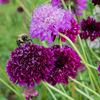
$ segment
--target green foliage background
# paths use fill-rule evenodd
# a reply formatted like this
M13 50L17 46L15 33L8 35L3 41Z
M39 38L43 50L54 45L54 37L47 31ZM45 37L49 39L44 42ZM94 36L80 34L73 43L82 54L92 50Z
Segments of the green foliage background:
M10 2L6 4L0 5L0 66L5 72L6 74L6 70L5 68L7 63L7 59L8 61L10 57L10 51L12 51L16 48L17 48L16 40L17 40L19 34L24 33L30 34L29 33L29 23L30 25L29 17L25 12L21 13L18 12L17 9L20 5L18 4L17 0L10 0ZM0 81L0 100L21 100L18 96L13 93L9 88L2 83ZM39 94L38 98L33 98L33 100L53 100L52 96L50 94L43 84L42 83L39 85L35 85L34 89L38 90ZM32 10L33 12L36 7L36 5L40 5L44 3L48 3L50 1L44 0L20 0L28 10L31 13ZM62 84L64 87L68 95L73 97L76 100L89 100L85 97L84 97L73 89L70 85L66 86ZM83 17L87 18L88 16L92 15L93 11L93 3L92 5L91 0L87 0L87 10L83 13L87 13L86 14L79 18L82 19L83 19ZM59 94L57 92L53 91L53 92L58 99L59 100L67 100ZM86 82L87 82L89 81L87 73L87 70L82 73L83 78L85 78ZM4 76L2 72L0 72L0 78L1 78L10 85L11 85L7 80L5 76ZM26 86L22 87L21 88L18 84L17 86L18 88L22 93ZM33 39L33 43L35 44L38 43L39 45L39 39ZM83 91L84 91L84 88L77 86ZM57 85L55 86L59 89L61 88ZM88 85L91 89L91 87L92 86L87 83ZM53 42L57 44L58 41ZM77 77L78 80L79 76L79 74ZM76 43L78 45L79 45L77 41ZM79 49L81 52L80 48Z

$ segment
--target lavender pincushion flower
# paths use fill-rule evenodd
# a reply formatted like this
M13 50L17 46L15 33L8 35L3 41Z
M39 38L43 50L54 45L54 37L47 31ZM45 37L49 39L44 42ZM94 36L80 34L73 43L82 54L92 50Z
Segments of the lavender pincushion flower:
M82 39L86 40L89 36L90 38L90 40L93 41L96 39L97 39L98 35L100 38L100 22L95 22L97 21L92 18L88 17L87 19L83 19L81 23L82 32L80 34L81 39Z
M71 5L73 13L76 13L78 15L83 15L83 12L82 14L81 10L85 10L86 8L86 0L68 0L64 0L64 1L68 6L68 2L70 1L71 3ZM51 2L53 5L54 6L60 7L62 4L61 0L52 0Z
M57 82L58 84L62 82L66 85L68 85L68 82L69 76L73 78L75 78L77 74L75 73L78 69L80 67L80 63L81 59L80 58L72 48L67 45L63 45L63 48L60 48L60 46L56 45L52 46L50 48L54 53L54 57L56 58L55 67L55 68L51 70L50 75L50 77L49 75L46 81L47 81L47 82L52 84L53 86L56 85Z
M5 4L10 2L10 0L0 0L0 5Z
M18 82L15 84L19 84L21 86L28 85L26 86L31 86L33 87L36 81L37 84L39 84L41 80L41 78L43 78L45 79L46 74L47 75L49 75L49 73L55 66L54 67L55 58L53 56L54 54L53 53L50 49L46 48L45 48L42 46L35 45L28 43L30 44L24 44L24 45L20 47L15 49L15 50L11 52L11 56L9 61L8 62L6 67L8 76L11 78L9 79L13 82L12 83Z
M37 7L34 12L34 13L32 12L33 17L31 19L31 24L29 25L30 27L30 37L35 38L36 38L40 37L41 41L46 40L47 40L49 44L53 42L56 36L59 37L59 33L58 35L59 29L60 29L64 31L64 30L71 29L71 22L70 22L73 17L73 15L67 10L62 9L55 6L53 6L50 4L48 5L44 4L40 7L41 6L37 6Z

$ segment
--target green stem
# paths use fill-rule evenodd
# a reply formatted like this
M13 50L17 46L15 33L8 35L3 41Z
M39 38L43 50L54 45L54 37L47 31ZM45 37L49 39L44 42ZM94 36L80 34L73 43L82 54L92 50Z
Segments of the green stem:
M20 97L21 97L19 93L8 84L2 79L0 77L0 81L4 84L9 88L16 94Z
M50 89L45 82L42 81L42 82L48 90L54 99L55 100L57 100L55 96Z
M62 48L61 37L60 35L60 41L59 39L60 43L59 43L61 48Z
M68 7L71 14L72 14L71 7L71 3L72 2L68 1Z
M65 10L67 10L67 7L64 1L65 0L61 0L62 3Z
M91 47L91 40L90 42L89 46L90 44L89 48L90 52L95 56L98 61L100 61L100 59L93 51Z
M22 7L27 14L28 16L32 17L30 13L20 0L16 0L18 4Z
M79 73L80 79L83 80L83 79L80 71ZM85 90L87 94L88 96L89 94L89 93L85 87ZM83 83L85 85L84 81L82 81L82 85Z
M3 74L7 79L12 86L14 87L24 100L26 100L23 96L22 94L17 87L13 84L12 83L9 79L5 72L3 71L1 67L0 68L0 69Z
M65 90L61 84L59 84L64 93L66 93L67 94Z
M85 88L93 93L99 97L100 97L100 95L91 89L81 83L74 79L73 79L70 77L71 80Z
M93 79L99 91L100 94L100 89L96 80L90 69L82 56L73 43L69 38L64 35L60 33L58 34L63 37L68 41L69 41L69 42L77 53L87 68Z
M64 93L53 86L49 85L51 84L46 83L49 87L56 91L67 98L71 100L75 100L73 98Z
M87 63L86 64L93 69L97 70L97 68L92 65L91 65ZM84 64L82 61L80 62L83 64Z
M88 100L95 100L88 95L83 92L70 82L68 83L73 86L77 91L88 98L90 99Z

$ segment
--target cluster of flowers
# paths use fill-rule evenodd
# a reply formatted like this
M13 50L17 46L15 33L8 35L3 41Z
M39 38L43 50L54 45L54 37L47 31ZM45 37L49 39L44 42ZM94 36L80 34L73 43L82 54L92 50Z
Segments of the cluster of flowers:
M83 19L81 23L82 32L80 34L81 39L82 39L86 40L89 36L90 38L90 40L93 41L96 39L98 38L96 37L100 37L100 22L96 22L93 18L88 17L87 19Z
M80 62L81 60L80 58L72 48L67 45L63 45L63 47L62 49L59 45L55 45L48 48L46 48L42 46L32 44L28 43L30 44L25 44L22 46L17 48L13 51L11 53L11 57L9 61L8 62L6 67L8 76L10 76L10 81L11 79L12 83L18 82L15 84L20 84L18 85L23 86L25 85L33 87L35 83L39 84L42 78L43 81L47 81L47 82L52 84L53 86L57 84L55 83L60 83L62 82L67 85L68 85L68 80L69 76L73 78L77 77L76 76L76 73L75 73L80 66Z
M40 6L37 6L37 7L34 12L34 13L32 12L33 17L31 19L30 17L31 24L29 25L30 27L30 37L35 38L36 38L40 37L41 41L46 40L47 40L49 44L53 42L54 41L56 36L59 37L59 33L58 35L59 32L65 35L70 38L74 43L75 41L76 36L79 34L78 30L79 32L80 28L77 21L74 18L72 14L70 14L69 10L65 10L57 7L58 6L54 6L50 4L46 5L47 4L43 4L40 8ZM62 42L63 42L67 41L63 38L61 38Z

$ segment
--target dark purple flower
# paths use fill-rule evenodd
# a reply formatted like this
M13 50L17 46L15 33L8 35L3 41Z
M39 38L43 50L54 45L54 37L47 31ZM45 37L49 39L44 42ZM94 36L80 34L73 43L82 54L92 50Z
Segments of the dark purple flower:
M21 13L22 12L24 11L22 7L19 7L18 6L17 11Z
M99 63L98 67L99 66L97 70L99 71L98 77L99 75L100 77L100 61Z
M86 70L86 66L83 64L82 63L78 69L78 72L84 72L82 71Z
M86 0L64 0L64 1L68 7L68 2L70 1L71 2L72 12L77 14L78 15L83 15L83 12L82 14L81 10L85 10L86 8ZM61 0L51 0L51 2L53 5L54 6L58 6L58 7L62 6L62 4Z
M100 7L100 0L92 0L92 4L93 2L95 6L97 3Z
M37 97L39 93L38 94L38 90L37 92L33 87L27 87L23 90L25 91L21 94L27 99L28 99L32 97Z
M59 45L53 45L55 46L51 46L50 49L53 51L54 55L55 59L56 57L55 68L52 69L50 73L50 77L49 75L46 81L47 81L47 82L52 84L53 86L56 85L57 82L58 84L62 82L66 85L68 85L68 82L69 76L73 78L75 78L77 74L75 73L80 66L80 62L81 60L80 58L72 48L67 45L63 45L63 49L62 47L61 49Z
M0 0L0 5L5 4L10 2L10 0Z
M60 30L61 33L65 35L71 39L74 44L76 37L79 33L78 31L80 30L80 27L77 21L72 18L71 21L71 27L72 25L71 29L66 30L64 31ZM66 42L66 39L62 37L61 38L62 42Z
M21 86L28 85L26 86L31 86L33 87L36 81L37 84L39 84L41 80L41 78L45 79L47 74L48 76L49 74L49 72L55 67L54 64L54 63L56 59L52 56L54 55L52 51L48 48L44 48L43 46L34 45L29 43L30 44L24 44L24 45L20 47L15 49L15 50L11 52L11 56L9 61L8 62L6 67L8 76L10 76L10 81L11 79L12 83L18 82L15 84L19 84Z
M100 22L96 22L93 18L88 17L87 19L83 19L81 23L82 32L80 34L81 39L82 39L86 40L89 36L90 38L90 40L93 41L99 36L100 38Z

